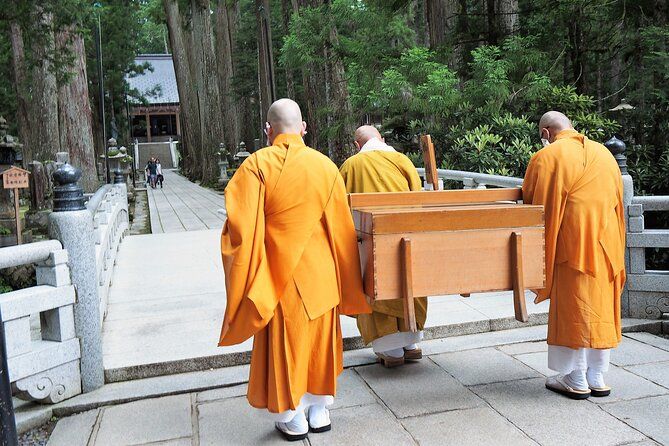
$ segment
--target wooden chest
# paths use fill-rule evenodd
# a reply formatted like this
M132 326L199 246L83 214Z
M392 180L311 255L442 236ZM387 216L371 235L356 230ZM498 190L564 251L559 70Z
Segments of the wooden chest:
M373 300L381 300L479 292L513 290L518 292L516 318L527 320L523 289L543 288L545 279L543 206L519 205L520 189L491 189L370 194L350 194L350 202L359 239L365 293Z

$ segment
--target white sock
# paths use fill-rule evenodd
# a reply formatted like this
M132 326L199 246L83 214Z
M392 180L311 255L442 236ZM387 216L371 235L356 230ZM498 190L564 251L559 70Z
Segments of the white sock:
M588 368L587 373L587 382L590 387L597 388L607 387L604 382L603 375L601 372L597 372L592 369Z
M303 411L298 411L292 420L286 423L286 428L293 432L303 433L308 431L308 423L305 415Z
M586 378L586 374L585 370L574 370L569 374L564 377L565 382L573 388L580 390L588 390L588 384Z
M329 411L324 405L313 405L309 407L309 423L312 428L317 428L329 425L330 424Z
M380 353L387 356L395 358L402 358L404 355L404 349L402 348L396 348L398 349L393 349L381 352Z
M404 347L404 350L414 350L418 348L418 344L414 343L409 345L408 345Z

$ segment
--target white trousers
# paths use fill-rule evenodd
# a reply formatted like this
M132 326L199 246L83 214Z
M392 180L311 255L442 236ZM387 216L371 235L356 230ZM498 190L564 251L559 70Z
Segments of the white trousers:
M372 342L372 346L374 353L382 353L391 350L403 348L419 342L423 339L423 331L417 332L399 332L390 334L374 340Z
M568 347L548 345L548 367L562 375L566 375L576 370L586 371L589 369L595 373L602 373L608 371L609 367L610 353L610 349L593 349L587 348L573 349Z
M287 423L291 421L299 411L303 412L313 405L322 406L331 406L334 402L334 396L330 395L314 395L308 392L301 397L298 407L294 410L287 410L278 414L276 413L267 412L271 420L275 422L280 422Z

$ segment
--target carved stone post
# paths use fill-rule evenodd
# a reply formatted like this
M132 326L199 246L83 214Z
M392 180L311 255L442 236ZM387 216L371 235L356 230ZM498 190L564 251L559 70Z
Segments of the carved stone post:
M81 345L81 368L82 390L86 393L101 387L104 383L100 311L100 306L97 283L93 218L89 210L85 207L82 188L77 184L82 175L81 170L65 163L54 174L54 211L49 217L49 237L59 240L68 252L71 280L77 291L77 301L74 308L75 329Z
M603 144L605 145L613 155L617 162L621 171L623 187L623 202L625 210L626 227L630 228L630 213L634 192L633 185L633 181L627 170L627 165L625 152L626 150L626 144L621 140L614 136ZM634 311L629 308L634 303L630 301L630 295L627 284L626 284L621 297L622 317L628 317ZM625 256L625 265L626 271L630 272L631 264L631 255L630 248L626 247ZM639 217L644 218L640 215L634 215L633 218Z

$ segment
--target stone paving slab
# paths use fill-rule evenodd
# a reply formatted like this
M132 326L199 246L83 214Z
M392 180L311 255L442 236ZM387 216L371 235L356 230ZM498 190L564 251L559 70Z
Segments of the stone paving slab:
M536 342L530 342L513 344L499 347L499 350L507 354L511 355L515 355L527 353L533 353L538 352L547 351L547 345L545 341L540 341Z
M611 363L620 366L625 366L641 364L660 361L669 361L669 352L638 341L625 336L617 348L613 349L611 353Z
M648 344L666 351L669 351L669 339L661 337L656 336L652 334L643 332L636 333L630 333L625 336L627 337Z
M627 369L633 373L642 377L659 385L669 389L669 362L656 362L658 363L653 363L627 367Z
M602 406L604 410L633 427L643 432L654 440L662 444L669 444L669 407L669 396L658 397L615 403Z
M57 424L52 433L46 446L86 446L99 416L99 410L92 410L86 412L61 419Z
M440 446L446 444L462 446L500 445L528 446L537 444L511 423L498 413L488 407L483 407L428 415L420 417L415 417L402 420L402 424L418 443L422 446Z
M139 401L104 409L101 416L100 425L94 443L99 446L113 446L139 444L169 440L185 437L190 437L192 433L191 412L191 395L179 395Z
M595 404L588 401L574 401L548 391L544 387L544 378L504 382L473 387L473 390L495 410L524 432L535 441L543 445L589 444L612 445L645 440L645 436L604 412Z
M483 401L431 360L427 359L416 363L410 363L398 368L388 369L374 365L357 368L356 370L369 386L398 418L402 418L443 411L477 407L483 405Z
M235 445L241 446L270 445L285 446L285 441L273 429L269 418L263 417L262 413L252 408L244 397L237 397L198 405L199 437L199 446L212 446ZM307 444L305 441L297 444Z
M514 358L494 348L479 349L431 356L431 359L463 384L467 386L472 385L539 377L537 372Z
M310 435L309 440L311 446L329 445L336 446L348 446L362 444L373 446L400 446L416 444L409 434L387 409L377 404L344 408L331 411L331 419L334 419L331 432Z
M609 403L624 400L628 400L667 394L669 390L622 368L611 365L609 371L605 375L605 383L612 388L611 396L598 398L595 401L600 404Z

